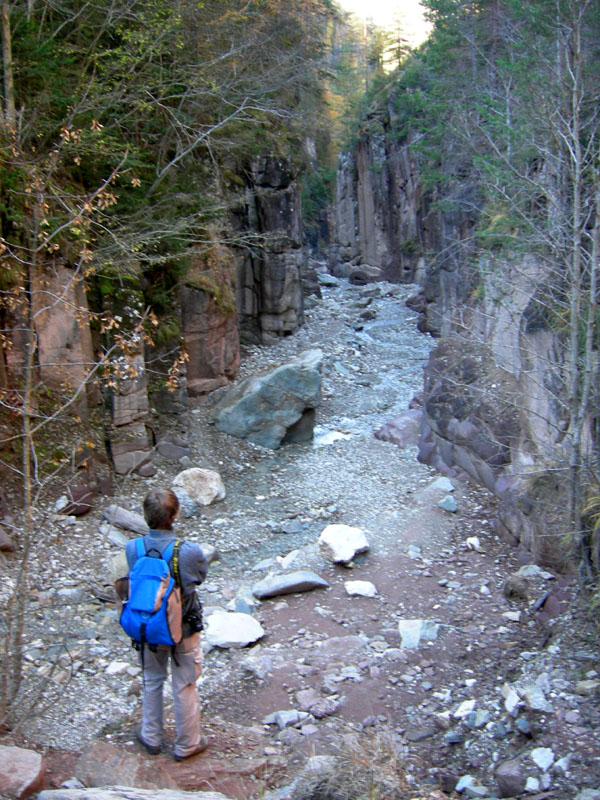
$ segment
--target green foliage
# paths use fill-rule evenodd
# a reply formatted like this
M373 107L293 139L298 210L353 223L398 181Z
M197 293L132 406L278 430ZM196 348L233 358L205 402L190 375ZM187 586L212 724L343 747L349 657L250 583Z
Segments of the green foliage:
M332 168L320 167L307 174L302 181L302 192L301 197L303 218L305 225L311 226L317 224L321 213L333 200L336 176L336 170Z

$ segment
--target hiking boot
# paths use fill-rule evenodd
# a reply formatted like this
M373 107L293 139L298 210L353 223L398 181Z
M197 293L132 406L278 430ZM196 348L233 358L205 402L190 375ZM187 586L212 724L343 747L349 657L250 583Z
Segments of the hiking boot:
M174 760L179 762L201 753L205 751L208 746L209 742L206 736L201 736L199 744L190 752L184 755L180 755L174 752Z
M136 738L149 754L154 755L161 753L161 745L152 745L146 742L143 738L140 730L136 730Z

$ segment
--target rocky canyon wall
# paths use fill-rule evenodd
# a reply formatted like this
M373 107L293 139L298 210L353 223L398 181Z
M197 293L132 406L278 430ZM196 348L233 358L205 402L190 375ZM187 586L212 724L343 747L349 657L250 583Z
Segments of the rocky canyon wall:
M538 561L557 566L566 563L562 545L566 530L568 456L565 439L567 398L561 333L545 319L539 297L549 277L542 261L528 256L493 263L479 252L474 243L480 202L477 184L468 178L449 179L443 193L423 190L410 140L396 141L389 131L389 116L382 112L379 121L351 152L340 156L335 211L335 240L330 266L332 273L347 276L352 265L366 263L380 267L383 277L391 281L416 283L419 287L409 303L419 314L418 329L439 339L439 345L432 353L425 370L423 423L418 458L449 475L462 475L487 487L500 501L496 529ZM592 448L594 420L587 420L585 447Z
M33 272L31 313L17 310L6 321L1 362L1 398L14 390L17 405L24 372L29 326L36 345L33 381L63 403L77 391L77 416L86 421L89 406L105 416L107 450L117 473L153 474L152 451L160 444L161 430L154 422L163 414L179 414L187 410L189 395L203 395L235 379L240 361L240 342L268 343L293 333L303 321L302 278L306 260L302 231L299 182L285 158L257 159L244 173L245 187L234 200L226 198L226 205L236 211L210 234L215 244L190 253L190 268L166 293L170 298L165 312L157 312L148 342L141 337L130 339L152 295L142 265L130 265L116 281L113 289L94 292L88 300L80 274L57 254L52 263L39 263ZM100 376L94 365L119 341L110 359L115 363ZM172 367L183 347L187 359L181 359L174 374Z

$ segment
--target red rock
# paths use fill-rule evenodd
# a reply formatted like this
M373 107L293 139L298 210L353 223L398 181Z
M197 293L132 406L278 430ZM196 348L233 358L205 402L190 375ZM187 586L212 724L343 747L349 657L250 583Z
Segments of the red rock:
M44 770L43 760L41 755L33 751L11 746L0 746L0 797L12 800L19 800L28 796L41 789Z

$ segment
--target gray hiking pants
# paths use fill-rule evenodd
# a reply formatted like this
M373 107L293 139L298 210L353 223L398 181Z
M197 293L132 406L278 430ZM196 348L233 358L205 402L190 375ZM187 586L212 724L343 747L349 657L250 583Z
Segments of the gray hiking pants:
M195 683L202 671L203 658L199 633L196 633L175 646L175 663L170 646L159 646L154 653L145 645L143 652L143 675L144 689L143 694L141 735L146 744L160 746L162 739L163 717L163 684L167 676L169 660L171 664L172 687L176 734L173 754L186 757L199 743L201 738L199 699Z

